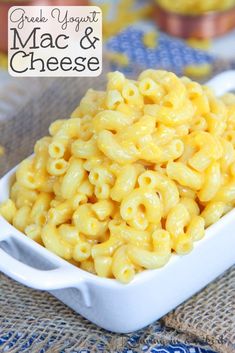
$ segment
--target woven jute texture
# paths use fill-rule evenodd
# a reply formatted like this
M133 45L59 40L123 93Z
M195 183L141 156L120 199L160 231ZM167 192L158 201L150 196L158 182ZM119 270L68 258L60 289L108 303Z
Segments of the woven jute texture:
M217 281L209 285L206 289L163 319L134 334L115 334L102 330L77 314L45 292L36 291L24 287L0 274L0 338L4 337L5 342L0 348L0 352L17 353L24 349L24 352L40 352L42 348L47 352L53 353L66 352L79 352L84 349L92 353L99 352L121 352L125 349L132 349L136 352L142 352L143 347L149 347L144 352L150 352L152 348L159 344L180 343L194 344L195 340L200 345L199 341L207 340L212 348L221 353L233 352L232 339L234 343L234 295L233 290L235 273L235 269L232 269ZM177 327L178 331L164 326L171 320L172 325ZM213 306L217 306L218 310L213 310ZM232 304L227 303L233 300Z
M234 341L235 337L234 320L234 290L235 268L228 271L216 281L210 285L204 290L161 320L133 334L114 334L97 327L73 311L45 292L36 291L25 287L11 280L3 275L0 275L0 341L4 339L4 344L0 348L0 352L15 353L21 352L38 353L43 349L48 353L75 352L86 350L90 352L120 353L127 349L131 349L135 352L143 352L143 346L146 352L150 352L152 348L159 344L164 345L178 343L185 343L204 347L203 341L217 352L226 353L231 353L235 352Z
M202 344L207 343L218 352L225 353L235 353L235 267L228 271L205 289L159 321L135 334L120 335L107 332L90 323L54 298L47 293L36 291L26 288L4 276L0 274L0 340L6 341L0 348L0 352L18 353L24 348L23 352L40 352L41 348L48 352L74 352L83 349L90 350L91 353L99 350L105 352L121 352L127 348L132 349L136 352L142 351L143 346L147 346L149 352L156 344L179 343ZM30 79L10 80L8 87L0 88L0 142L6 149L5 156L0 159L0 177L24 158L32 153L34 142L40 137L46 134L50 122L56 119L68 117L88 88L93 87L100 90L104 87L105 77L94 79Z
M207 342L217 350L223 352L235 352L235 266L228 271L227 271L226 275L222 276L216 281L212 283L202 291L190 299L171 313L164 317L163 321L166 326L199 337Z

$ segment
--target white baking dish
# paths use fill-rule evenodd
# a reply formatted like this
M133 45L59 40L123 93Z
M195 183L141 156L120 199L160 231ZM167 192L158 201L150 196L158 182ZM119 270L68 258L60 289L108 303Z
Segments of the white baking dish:
M155 270L147 270L137 275L130 284L124 285L112 279L103 279L79 269L53 254L24 235L13 227L0 217L0 271L23 284L41 290L46 290L87 319L108 330L121 333L125 333L137 330L149 324L158 319L194 294L235 263L235 209L221 219L221 220L207 229L205 237L195 244L194 250L189 254L185 256L172 255L171 259L165 267ZM235 71L229 71L218 76L208 83L220 95L235 88ZM15 173L15 168L0 180L0 202L8 198L10 186Z

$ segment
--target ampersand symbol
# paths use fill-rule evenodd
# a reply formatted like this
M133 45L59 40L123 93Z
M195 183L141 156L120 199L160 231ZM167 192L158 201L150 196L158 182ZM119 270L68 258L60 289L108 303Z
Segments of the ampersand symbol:
M96 37L93 37L93 39L90 38L90 36L93 32L93 29L91 27L87 27L85 31L85 34L80 41L80 46L84 49L88 49L92 48L96 49L95 44L98 41L100 41L100 39ZM83 45L83 42L86 41L87 45Z

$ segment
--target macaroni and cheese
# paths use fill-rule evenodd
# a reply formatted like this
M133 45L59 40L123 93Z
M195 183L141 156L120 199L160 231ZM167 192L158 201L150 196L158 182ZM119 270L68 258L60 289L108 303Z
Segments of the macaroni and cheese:
M173 73L160 70L145 70L136 81L127 79L121 72L109 73L106 91L88 90L69 120L57 120L49 127L49 135L36 142L33 157L22 162L16 171L16 178L10 192L10 198L0 206L0 214L16 228L57 255L85 270L107 278L115 278L124 283L130 282L136 274L145 269L155 269L165 265L173 253L184 255L192 250L195 242L204 237L205 228L217 221L235 205L235 96L230 94L217 99L211 90L185 77L179 78Z

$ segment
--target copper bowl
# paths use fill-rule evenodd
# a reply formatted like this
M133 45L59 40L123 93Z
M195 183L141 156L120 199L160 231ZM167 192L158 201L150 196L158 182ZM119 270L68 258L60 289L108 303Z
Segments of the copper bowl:
M0 51L5 52L7 52L8 48L8 10L13 6L31 6L35 5L44 6L42 5L49 6L64 6L87 5L89 4L89 0L33 0L13 1L15 0L8 1L4 0L0 0Z
M235 7L229 9L224 11L213 11L198 15L189 15L181 14L165 10L155 2L154 7L153 15L156 22L159 27L166 32L174 36L185 38L191 38L206 39L216 37L224 34L230 30L235 27Z

